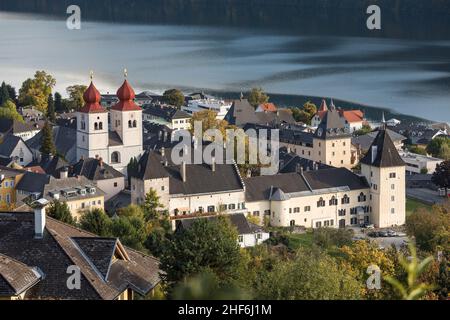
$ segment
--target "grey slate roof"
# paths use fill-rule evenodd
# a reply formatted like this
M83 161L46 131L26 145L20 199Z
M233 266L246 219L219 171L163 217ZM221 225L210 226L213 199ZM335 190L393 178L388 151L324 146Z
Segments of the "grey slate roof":
M19 182L16 187L17 190L23 191L31 193L42 193L44 190L45 185L49 182L50 178L48 175L31 172L26 172Z
M300 167L305 171L314 170L316 165L316 168L320 170L323 169L332 168L325 164L317 162L307 159L303 158L292 152L287 154L287 148L280 148L279 159L279 173L283 173L296 172L298 171Z
M36 161L36 160L29 164L28 167L39 166L44 170L46 174L52 175L54 177L58 178L61 170L69 165L66 161L59 156L53 156L43 155L40 161Z
M355 137L352 137L352 144L357 145L361 146L360 147L363 151L367 151L370 147L376 137L378 133L378 129L367 134ZM402 141L407 139L406 137L396 132L389 129L386 129L386 131L390 137L392 141L396 143L400 143Z
M240 100L235 100L230 108L224 118L228 123L233 125L240 126L244 125L247 123L259 123L255 110L251 104L249 103L247 99L238 99Z
M96 186L93 186L91 181L82 176L77 177L70 177L63 179L57 179L50 176L49 182L44 186L43 197L50 201L54 200L52 194L55 193L59 194L61 201L83 199L88 199L97 197L102 196L105 194L101 189ZM91 194L87 192L83 195L77 192L72 196L66 196L61 192L67 190L72 190L85 189L88 187L95 187L95 193Z
M22 138L9 134L4 137L2 142L0 144L0 155L4 157L11 157L11 155L14 150L22 139Z
M245 216L241 212L236 214L228 214L223 216L230 219L231 224L237 229L239 235L250 234L254 233L255 228L248 222ZM190 229L195 221L198 219L205 219L209 221L217 221L218 216L211 216L207 217L183 218L176 221L177 226L177 232L181 232L181 231ZM259 230L259 228L255 230Z
M83 176L92 181L104 180L123 177L125 176L122 173L118 171L104 162L94 158L87 158L83 159L74 164L69 173L70 176Z
M197 194L230 191L243 190L242 182L234 164L216 164L214 173L211 166L207 164L186 164L186 182L182 182L181 169L181 165L176 165L170 160L171 149L166 149L164 157L158 151L146 151L139 161L139 170L135 175L137 178L146 180L148 179L169 178L169 194ZM165 164L167 161L167 167Z
M225 116L224 119L230 124L242 127L249 123L254 124L275 126L281 123L288 123L292 124L295 123L292 113L289 109L280 109L276 112L256 112L252 105L249 103L247 99L238 99L240 100L235 100Z
M168 106L156 104L152 104L150 105L146 105L144 110L143 111L144 114L148 114L165 120L170 123L173 119L180 119L191 118L191 115L183 111L171 106Z
M16 134L24 132L33 131L38 129L29 124L25 122L24 123L19 121L5 118L0 118L0 133L5 134Z
M315 137L322 139L326 139L338 137L343 137L347 136L350 137L350 130L346 126L345 119L339 112L336 108L332 107L326 113L314 134Z
M32 287L41 280L42 277L36 269L25 264L10 257L0 253L0 297L4 296L5 297L16 296L21 294L25 291Z
M72 128L63 126L53 126L53 139L57 150L59 154L63 155L66 161L70 163L73 163L79 160L76 155L76 130ZM26 141L28 147L35 150L39 150L41 145L41 141L42 131L33 137Z
M331 168L327 169L303 172L303 176L299 173L284 173L268 176L261 176L244 179L246 187L246 201L270 200L274 196L273 200L280 199L287 196L286 194L292 193L309 191L309 192L332 188L347 187L351 190L356 190L369 188L368 184L365 178L357 175L345 168ZM277 189L280 190L277 195Z
M386 132L387 130L381 129L378 133L371 146L366 154L360 162L364 164L370 165L378 167L389 167L404 166L405 164L401 158L392 141L390 137ZM375 159L372 162L372 150L373 145L377 147L377 151Z
M33 214L20 212L21 213L0 213L0 253L18 261L28 266L37 266L43 273L45 277L26 292L25 299L100 299L109 300L114 299L128 287L141 294L146 294L159 283L159 261L153 257L122 246L117 239L111 239L110 243L115 242L119 259L107 259L108 246L104 242L109 243L106 239L98 238L92 234L47 217L43 239L34 239L34 219ZM81 283L80 290L71 290L66 287L67 268L73 265L79 266L81 273ZM103 271L108 267L110 271L107 277L103 276L104 272L97 272L98 268Z

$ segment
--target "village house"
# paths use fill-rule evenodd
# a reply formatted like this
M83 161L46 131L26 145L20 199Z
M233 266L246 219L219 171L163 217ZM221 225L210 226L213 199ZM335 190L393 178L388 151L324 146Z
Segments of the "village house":
M0 118L0 138L2 138L9 134L22 138L25 141L35 136L41 129L41 127L32 123L23 122L16 120L4 118Z
M2 211L14 208L16 204L16 186L19 182L25 172L23 170L19 170L6 167L0 166L0 211Z
M2 137L0 141L0 157L10 159L15 163L21 166L25 166L32 162L33 158L33 154L31 150L20 136L9 134Z
M170 106L154 104L146 105L143 113L143 120L153 123L166 126L173 132L177 130L189 130L191 127L190 121L191 115L186 112Z
M44 207L46 202L41 200L34 202L34 213L26 212L16 212L0 213L0 300L27 300L31 299L52 300L131 300L137 295L145 296L151 294L160 281L159 271L159 261L153 257L126 247L116 238L102 238L46 216ZM71 276L75 278L77 269L80 273L80 286L75 290L68 285Z
M70 177L84 176L105 193L104 197L105 202L120 192L125 188L125 177L122 173L105 163L102 158L98 157L99 158L93 158L81 159L77 163L70 167L69 174Z
M87 210L91 210L96 208L104 210L105 193L100 188L96 186L89 180L82 176L72 177L68 177L68 172L66 171L64 175L59 179L51 177L49 178L49 182L45 185L41 197L51 202L56 200L57 201L65 202L74 218L80 218L83 213Z

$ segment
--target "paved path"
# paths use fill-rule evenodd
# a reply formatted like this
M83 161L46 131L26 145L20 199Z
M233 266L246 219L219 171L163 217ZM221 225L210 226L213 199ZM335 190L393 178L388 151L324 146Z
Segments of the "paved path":
M435 204L439 204L444 202L445 198L438 195L436 191L424 188L407 188L406 191L406 196L415 199L419 200L431 205Z

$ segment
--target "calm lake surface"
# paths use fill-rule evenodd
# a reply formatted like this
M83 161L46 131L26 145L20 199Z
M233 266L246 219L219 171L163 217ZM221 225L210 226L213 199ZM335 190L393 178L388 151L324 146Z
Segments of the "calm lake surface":
M395 112L421 117L432 120L450 122L450 40L422 41L395 39L291 35L275 31L228 28L158 25L134 25L88 22L82 22L82 30L68 30L64 20L36 15L13 14L0 12L0 79L19 87L24 79L32 76L35 70L46 70L57 79L57 90L63 93L66 87L73 84L87 84L89 80L89 71L94 69L96 85L102 93L115 92L123 80L123 69L128 68L129 80L137 91L144 90L159 92L170 87L178 87L187 91L199 89L228 92L244 91L254 86L261 86L269 93L331 97L371 106L388 108Z

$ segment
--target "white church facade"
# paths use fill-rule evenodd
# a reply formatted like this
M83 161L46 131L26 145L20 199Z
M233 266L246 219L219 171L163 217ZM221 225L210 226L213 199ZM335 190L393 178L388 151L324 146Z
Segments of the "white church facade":
M134 102L135 92L126 79L117 92L118 102L108 111L100 104L101 96L92 81L83 96L85 104L77 113L77 135L76 139L77 149L77 158L93 158L100 157L105 162L117 170L125 174L127 165L132 157L139 159L143 151L142 122L142 109Z

